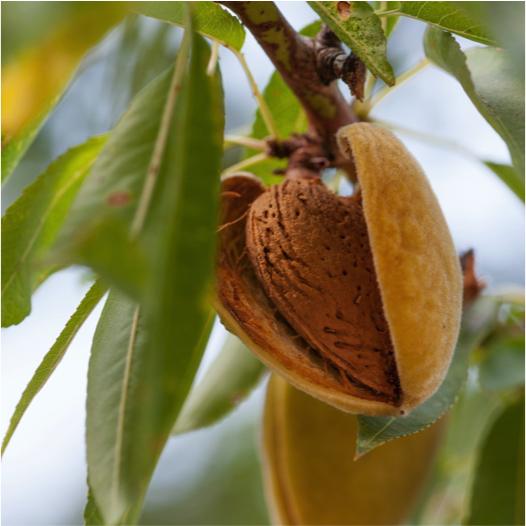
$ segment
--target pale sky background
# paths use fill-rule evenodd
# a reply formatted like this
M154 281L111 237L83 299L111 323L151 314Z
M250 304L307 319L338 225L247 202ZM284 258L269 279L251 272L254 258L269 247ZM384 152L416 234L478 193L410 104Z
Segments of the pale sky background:
M91 340L102 308L102 302L82 328L50 381L38 395L19 426L3 459L2 523L6 525L47 525L80 524L87 490L84 437L86 378ZM524 206L490 170L471 158L400 134L401 138L423 166L440 201L458 250L475 249L479 272L491 284L524 283ZM487 160L509 163L509 155L503 142L478 113L455 80L437 68L429 67L399 88L372 112L373 117L454 141ZM81 279L87 271L75 267L59 273L47 280L34 295L32 314L18 326L2 330L2 437L5 433L13 410L29 380L89 287ZM258 421L264 393L260 388L238 414L216 427L170 440L156 470L146 506L171 498L162 490L181 491L209 467L215 450L213 444L232 429ZM106 131L85 126L85 112L103 112L106 104L103 97L103 66L95 62L72 88L45 126L53 139L53 157L86 139L89 133ZM221 50L220 59L225 87L228 117L227 130L251 120L255 106L247 81L234 56L226 50ZM422 37L425 25L405 18L391 41L401 56L392 58L398 70L411 66L423 57ZM243 51L259 86L263 89L273 70L272 65L249 33ZM299 29L316 19L314 12L303 2L277 2L295 29ZM209 365L225 338L224 329L217 324L204 362ZM462 40L463 47L477 45Z

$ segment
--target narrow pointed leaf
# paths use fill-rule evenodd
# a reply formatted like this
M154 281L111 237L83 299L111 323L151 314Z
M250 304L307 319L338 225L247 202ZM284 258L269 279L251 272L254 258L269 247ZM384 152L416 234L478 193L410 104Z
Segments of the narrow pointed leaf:
M230 47L238 51L242 48L245 38L245 30L239 20L214 2L206 1L195 2L194 19L194 30L204 36L217 41L224 46ZM139 4L135 11L140 14L167 22L176 25L184 27L184 6L183 2L147 1Z
M380 77L388 86L392 86L396 83L394 73L386 57L386 37L381 25L381 21L367 1L360 1L346 2L308 1L309 5L334 32L365 64L369 70L375 77Z
M208 299L212 288L212 271L215 248L224 124L223 95L218 71L210 76L206 73L210 52L208 44L200 35L194 34L190 67L177 100L177 110L171 125L159 174L159 183L152 205L152 212L145 228L152 231L148 246L149 252L155 255L147 300L154 317L157 343L165 361L158 373L167 370L175 373L189 368L191 375L167 379L169 387L176 397L177 405L165 408L172 421L170 431L188 393L204 349L198 345L209 334L210 308ZM182 351L180 356L173 356L174 341ZM186 362L189 353L193 353L191 362Z
M117 124L74 202L52 254L52 260L59 264L81 263L92 267L109 281L137 298L144 284L146 269L143 255L138 244L128 240L128 234L139 203L152 159L155 144L160 130L166 102L174 72L172 67L158 77L135 97Z
M79 238L75 247L76 251L75 257L65 258L60 262L65 264L84 263L91 266L95 273L109 276L113 284L128 292L134 297L138 298L142 293L147 277L147 263L143 250L135 239L130 238L128 226L120 221L112 218L108 218L92 225L93 229L83 238Z
M511 391L523 388L525 381L525 345L524 322L525 317L524 304L524 295L521 296L516 303L510 297L503 299L503 304L500 309L499 323L493 332L485 341L480 352L481 359L478 363L480 385L485 392Z
M162 487L151 493L159 498L148 499L141 520L144 525L164 524L225 525L270 525L264 496L257 436L259 432L256 411L251 414L247 412L232 421L231 425L225 425L211 431L204 436L188 438L178 441L185 444L185 449L174 447L168 457L173 462L168 469L173 468L172 472L164 471L161 481ZM200 471L186 471L187 460Z
M488 162L483 163L490 168L515 194L523 202L525 202L525 183L524 178L520 177L512 166Z
M206 375L190 393L173 429L172 434L181 434L212 425L227 415L241 403L257 385L267 369L238 338L229 334L221 353L211 365Z
M524 94L523 87L515 81L508 54L503 49L485 48L472 48L464 54L452 35L434 28L428 28L424 40L426 56L434 63L455 77L480 113L502 138L509 148L513 165L519 177L524 181L525 164L524 141Z
M475 474L472 491L470 517L464 524L471 525L523 525L525 520L525 461L524 457L525 445L524 422L524 397L520 401L510 406L495 420L483 444Z
M11 419L9 427L2 444L2 456L22 417L34 398L44 386L64 356L73 339L88 317L107 291L107 287L98 281L93 284L88 292L73 315L68 322L55 343L46 355L23 393L19 402Z
M173 425L190 387L208 338L210 317L208 298L212 285L212 263L214 256L217 222L217 202L219 190L224 124L224 109L219 75L207 76L208 46L202 36L196 35L194 39L192 59L187 83L183 85L178 103L178 110L171 129L160 173L159 189L155 198L149 228L156 224L160 225L151 250L157 254L151 287L150 305L156 322L156 332L159 348L166 354L163 369L170 366L174 372L189 367L191 372L190 378L171 379L169 383L179 404L166 412L171 415ZM191 363L186 364L184 357L173 356L173 344L176 340L181 349L194 350ZM199 340L205 345L198 348Z
M88 493L88 499L87 504L84 511L84 519L86 526L104 526L104 522L102 517L93 497L91 490Z
M490 344L485 346L484 350L487 355L486 359L479 365L479 380L484 390L491 392L503 391L516 388L523 386L525 382L525 340L524 335L516 337L504 336L494 339Z
M87 454L90 490L106 524L132 524L136 522L155 466L190 388L201 359L213 314L207 300L211 283L224 116L218 75L208 76L206 70L210 55L209 46L202 37L193 33L190 66L181 83L169 92L177 94L174 109L167 103L162 111L162 128L166 141L156 142L155 157L158 177L144 227L144 241L152 268L142 307L124 293L114 290L110 294L95 336L88 378ZM144 122L153 127L147 120L147 100L143 100ZM133 129L130 122L130 133L140 134L142 129ZM170 97L165 85L164 98Z
M487 48L474 48L466 51L467 66L471 74L477 97L484 105L480 107L475 104L481 113L507 144L515 170L523 183L525 178L525 107L524 86L516 81L509 53L501 49ZM464 88L471 100L475 101L475 96L470 94L466 88ZM482 107L487 111L482 111Z
M168 420L165 415L167 409L173 411L183 403L197 369L209 332L209 324L213 321L214 313L210 311L202 334L197 335L195 349L184 349L179 345L172 349L172 358L181 368L172 367L161 375L158 369L166 365L166 358L156 356L159 352L153 332L153 322L132 298L118 291L111 291L98 324L93 343L88 376L86 438L90 495L85 513L91 516L97 509L102 519L101 524L133 524L137 521L151 476L169 434L168 423L172 426L175 418ZM174 385L185 383L183 392L175 392Z
M145 429L144 423L136 418L137 405L151 406L152 387L142 380L142 370L151 337L145 316L136 303L122 293L110 291L94 337L88 375L87 417L86 430L88 473L91 497L104 520L103 524L120 524L125 513L140 496L147 481L134 477L133 470L145 470L154 455L154 463L160 454L160 444L153 443L135 458L130 455L134 443L144 445L145 438L151 440L152 429Z
M92 166L107 138L103 136L90 139L85 143L71 149L56 160L30 185L24 191L21 197L8 208L2 219L2 326L6 327L21 322L31 311L31 294L48 276L54 270L53 267L36 265L43 258L55 240L69 210L74 198Z
M469 357L474 348L490 333L494 326L496 319L498 307L498 302L495 298L487 296L480 299L465 313L455 353L447 374L443 382L436 393L424 403L412 410L410 414L404 417L368 417L359 415L358 419L359 425L357 448L357 455L360 456L380 445L391 440L418 432L429 426L444 414L456 401L466 380Z
M451 32L463 37L488 46L496 46L497 42L490 34L488 28L481 24L478 18L474 17L466 10L460 6L461 2L437 1L428 2L416 1L404 1L399 3L401 7L389 12L422 21L443 30Z
M461 1L456 3L468 13L473 18L479 21L489 30L501 47L507 50L510 54L513 65L513 72L517 81L524 85L525 61L525 2L516 2L512 1L500 2L485 2Z
M84 510L84 522L86 526L106 526L108 523L104 518L93 496L91 489L88 492L88 496L87 503ZM138 524L139 519L142 509L142 500L135 503L128 511L123 519L122 524L128 524L133 525Z
M50 23L43 40L31 46L17 51L16 58L12 58L2 69L2 154L1 158L2 184L8 178L31 143L42 125L62 95L82 58L86 52L101 39L110 27L119 22L129 9L129 2L91 2L73 10L72 14L58 24Z

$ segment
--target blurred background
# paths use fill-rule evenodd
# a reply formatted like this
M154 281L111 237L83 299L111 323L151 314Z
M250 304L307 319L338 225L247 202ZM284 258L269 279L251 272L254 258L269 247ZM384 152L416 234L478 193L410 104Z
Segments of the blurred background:
M430 66L395 90L373 110L371 117L456 143L459 148L449 149L400 133L400 137L423 166L440 201L459 253L471 248L475 250L478 274L492 287L510 283L524 285L524 207L519 200L476 156L498 163L509 163L509 154L503 141L477 112L457 82L441 70ZM84 435L86 377L91 341L102 306L102 302L80 330L60 366L26 413L4 457L2 522L6 525L70 525L83 523L82 515L87 492ZM266 386L262 385L232 415L214 427L170 439L157 467L146 501L142 524L268 524L258 458L260 435L259 424ZM51 161L71 147L85 141L89 136L109 132L134 95L173 62L183 30L145 17L130 16L107 34L101 43L84 58L64 97L55 109L4 189L2 203L3 212ZM19 325L2 331L2 437L20 396L40 362L90 286L90 273L84 268L71 268L51 276L34 295L32 314ZM69 16L73 2L2 2L2 65L16 58L19 47L35 42L48 21ZM252 123L256 106L245 76L234 55L221 48L220 57L226 99L227 131ZM422 40L426 25L406 18L401 20L388 46L388 57L397 75L424 58ZM444 495L420 518L430 524L459 524L461 501L452 494L466 482L466 470L444 489ZM243 51L261 91L275 69L249 33ZM305 2L276 2L292 25L298 30L318 18ZM198 377L218 352L227 334L217 322ZM469 403L478 403L467 396L456 412L470 414ZM225 166L238 160L241 150L231 150L225 158ZM464 49L478 44L455 37ZM447 448L456 441L450 434Z

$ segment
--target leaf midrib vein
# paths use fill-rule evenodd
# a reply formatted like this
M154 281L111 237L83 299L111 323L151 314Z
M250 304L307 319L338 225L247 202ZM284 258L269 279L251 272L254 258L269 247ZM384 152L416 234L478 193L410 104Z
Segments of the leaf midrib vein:
M137 332L140 309L138 305L135 311L128 343L122 388L121 398L119 408L116 437L112 484L111 489L112 501L117 502L119 496L120 474L121 469L125 419L129 388L129 384L131 373L131 369Z

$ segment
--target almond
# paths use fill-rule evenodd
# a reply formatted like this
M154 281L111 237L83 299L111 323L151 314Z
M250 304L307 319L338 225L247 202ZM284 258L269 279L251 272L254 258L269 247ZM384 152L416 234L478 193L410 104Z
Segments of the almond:
M425 486L444 428L443 419L421 432L389 442L359 458L354 458L358 427L357 416L340 411L296 389L277 375L272 375L268 387L263 422L262 461L265 495L273 524L296 525L344 525L405 524Z
M392 133L374 125L359 123L341 129L337 136L343 154L354 159L361 191L353 198L343 198L332 194L319 179L288 180L267 189L252 175L238 174L223 181L223 226L220 233L216 307L225 326L244 341L261 360L297 387L343 410L361 414L402 416L431 396L443 380L453 353L459 328L462 298L462 283L460 266L448 228L435 196L419 165Z

